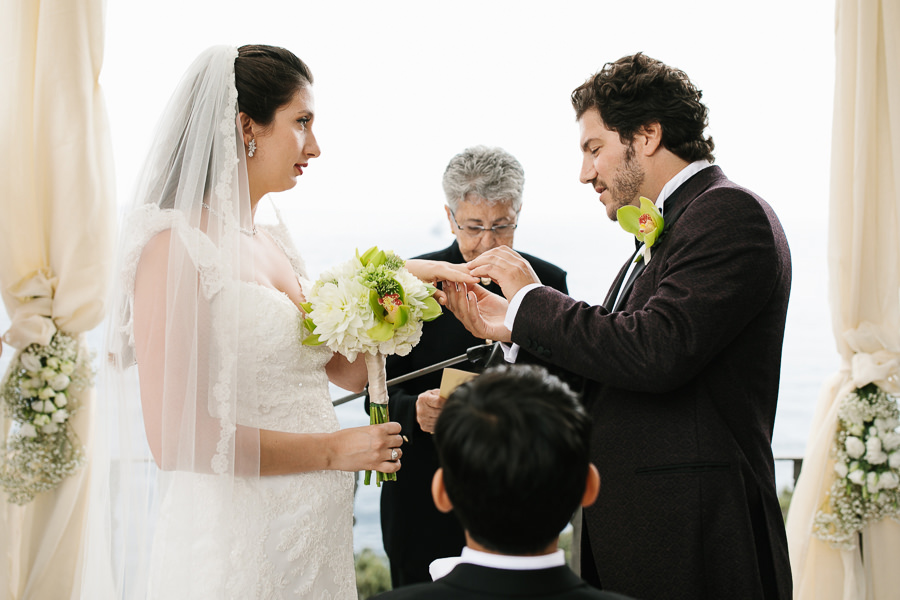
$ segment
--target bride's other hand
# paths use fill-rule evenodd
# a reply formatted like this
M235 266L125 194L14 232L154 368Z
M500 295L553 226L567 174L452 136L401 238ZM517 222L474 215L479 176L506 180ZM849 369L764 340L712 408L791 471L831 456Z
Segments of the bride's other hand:
M439 281L445 281L474 284L480 281L480 279L470 274L469 269L465 264L456 264L440 261L417 259L411 259L404 262L408 271L421 280L433 284Z
M402 438L400 434L401 428L400 424L395 422L343 429L335 432L335 439L333 469L348 471L374 470L386 473L394 473L400 469L400 462ZM396 459L392 458L396 451Z

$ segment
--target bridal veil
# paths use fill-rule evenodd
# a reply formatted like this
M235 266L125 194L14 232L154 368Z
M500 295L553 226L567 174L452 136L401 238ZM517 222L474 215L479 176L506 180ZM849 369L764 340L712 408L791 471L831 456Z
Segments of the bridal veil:
M211 47L191 64L165 109L120 232L116 294L108 328L108 355L101 407L108 435L95 457L98 476L92 495L90 534L84 557L82 598L144 598L162 580L176 585L184 598L231 598L230 590L252 588L256 573L239 565L234 525L243 519L234 499L237 484L259 476L259 434L255 429L238 426L236 416L240 297L237 281L254 281L252 253L248 249L252 223L244 143L239 128L234 66L237 50L232 47ZM256 392L251 381L241 384L241 395ZM165 550L177 546L177 554Z

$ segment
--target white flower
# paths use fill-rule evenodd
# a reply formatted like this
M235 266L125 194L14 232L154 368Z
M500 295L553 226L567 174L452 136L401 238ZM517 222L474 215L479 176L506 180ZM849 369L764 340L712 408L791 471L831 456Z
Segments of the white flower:
M879 490L878 481L878 474L873 471L867 474L866 481L866 487L869 492L873 494Z
M47 366L53 369L57 370L59 369L60 363L59 359L55 357L51 357L47 359Z
M888 471L881 474L879 480L879 487L882 489L892 489L897 488L900 483L900 478L893 472Z
M847 477L853 483L858 485L862 485L865 479L865 474L862 470L858 469L850 472Z
M883 435L882 443L884 450L889 451L893 450L900 447L900 433L891 431Z
M37 436L36 428L30 423L25 423L21 425L19 430L19 434L24 437L33 438Z
M59 391L65 390L69 385L71 381L69 377L66 375L60 373L51 378L48 382L49 384L54 390Z
M866 452L866 446L858 437L852 436L848 436L846 439L845 446L847 453L850 458L859 458Z
M864 432L864 428L862 424L858 423L853 423L848 429L849 433L850 433L854 436L862 436Z
M39 414L33 419L33 423L35 427L41 427L45 425L50 423L50 417L45 414Z
M50 434L55 433L59 431L59 426L55 423L50 423L42 426L41 431L46 434Z
M900 451L896 451L891 453L889 457L889 466L893 469L900 469Z
M45 400L47 401L44 401L44 408L43 412L46 413L53 413L58 410L53 401L49 400Z
M40 391L38 395L39 398L45 400L54 397L56 393L51 387L43 387Z
M848 467L846 463L841 462L837 462L834 466L835 471L840 478L846 477L848 473Z
M46 367L40 370L40 376L44 381L48 381L58 374L56 370L48 367Z
M62 408L66 406L68 402L66 394L62 393L58 393L53 399L54 403L58 408Z
M41 388L43 384L43 380L36 376L26 381L29 388L36 390Z
M66 421L69 415L65 409L60 409L52 414L52 421L55 423L62 423Z
M23 352L20 356L20 363L30 372L40 372L43 366L40 359L29 352Z
M60 372L65 375L70 375L74 372L75 368L75 362L67 360L60 365Z
M888 457L882 450L881 440L877 437L870 437L866 442L865 446L866 446L865 460L871 464L877 465L886 462Z
M32 402L31 403L31 409L35 412L39 412L37 413L43 412L44 402L41 400L37 400Z

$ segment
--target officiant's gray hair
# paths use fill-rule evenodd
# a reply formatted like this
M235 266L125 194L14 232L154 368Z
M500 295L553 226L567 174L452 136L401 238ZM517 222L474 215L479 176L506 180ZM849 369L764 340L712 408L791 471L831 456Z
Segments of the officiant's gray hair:
M525 178L523 167L516 158L501 148L478 145L466 149L452 158L446 168L443 178L443 187L449 208L455 212L460 201L466 199L487 201L489 203L510 202L515 213L520 212Z

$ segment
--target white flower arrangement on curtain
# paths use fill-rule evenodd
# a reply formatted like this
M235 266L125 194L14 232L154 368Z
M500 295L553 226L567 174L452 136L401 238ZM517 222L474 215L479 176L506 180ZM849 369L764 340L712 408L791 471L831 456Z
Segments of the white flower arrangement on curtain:
M0 389L5 414L15 422L2 448L0 459L0 485L12 503L23 505L33 500L38 493L54 489L67 477L79 469L85 461L85 453L81 443L70 426L69 419L80 409L79 394L90 385L93 375L88 359L80 350L78 340L57 330L48 345L32 344L14 357Z
M366 362L370 403L370 423L375 424L389 422L384 356L392 354L405 355L420 341L423 322L432 320L441 315L441 309L432 296L436 289L412 275L405 267L402 259L392 252L385 252L373 247L360 256L358 252L355 257L325 272L315 284L302 307L307 314L303 322L306 332L303 343L307 345L325 345L352 361L362 352ZM377 473L376 483L396 479L396 474ZM367 470L364 481L367 486L370 482L371 472Z
M842 401L838 411L839 422L831 453L834 463L835 479L824 501L824 505L816 514L813 531L817 537L839 549L850 550L857 548L858 532L868 524L887 518L900 519L900 433L896 430L900 424L900 413L896 398L886 393L873 383L849 393Z

